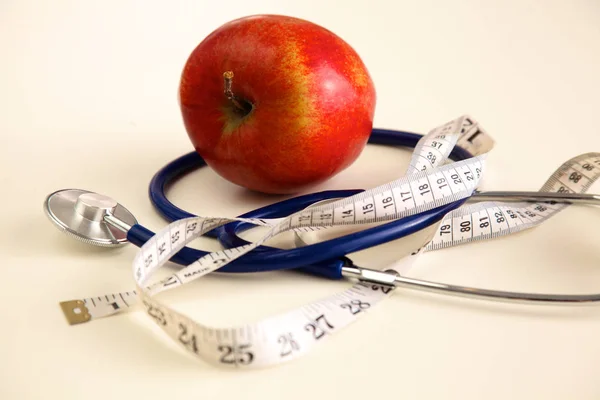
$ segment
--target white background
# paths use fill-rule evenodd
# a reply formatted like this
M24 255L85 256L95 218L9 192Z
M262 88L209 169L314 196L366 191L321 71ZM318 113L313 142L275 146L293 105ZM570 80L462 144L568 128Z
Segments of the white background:
M402 290L354 324L297 361L269 369L246 372L221 371L188 356L172 344L142 312L136 311L78 326L67 326L57 302L133 288L130 264L137 247L108 251L79 244L59 233L42 214L43 197L59 188L76 187L111 195L135 213L140 222L155 231L165 225L146 198L147 185L154 172L177 155L193 150L181 123L176 94L182 67L190 51L210 32L230 19L257 13L281 13L308 19L337 33L357 50L373 75L378 95L375 126L424 132L462 114L472 114L496 140L484 180L484 189L537 190L558 165L581 152L600 151L600 129L596 120L600 106L600 3L596 1L463 1L459 2L278 0L185 1L2 1L0 5L0 148L1 214L0 399L190 398L261 399L404 398L498 399L502 398L599 399L600 307L546 307L498 304ZM598 248L600 213L591 207L571 207L535 230L497 240L424 254L410 276L453 283L501 289L564 292L600 292L600 255ZM289 272L235 276L211 275L162 298L205 324L223 325L254 321L347 288L348 282L333 282ZM168 194L180 206L200 215L233 216L282 199L251 194L205 169L183 178ZM368 146L354 166L315 190L372 187L402 176L410 157L408 150ZM374 248L357 257L365 267L385 256ZM208 240L196 246L215 249L219 246Z

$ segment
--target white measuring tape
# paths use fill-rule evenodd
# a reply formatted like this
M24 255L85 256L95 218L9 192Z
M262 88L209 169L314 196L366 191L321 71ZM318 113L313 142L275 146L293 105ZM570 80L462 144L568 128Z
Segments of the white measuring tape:
M298 212L285 218L273 219L251 219L194 217L171 223L145 243L137 254L133 263L134 291L62 302L61 306L70 323L80 323L114 314L141 302L146 311L165 332L191 354L218 366L251 368L268 366L291 360L309 351L313 345L352 322L394 291L392 287L361 282L342 292L283 314L252 324L227 328L213 328L200 324L155 299L158 293L176 288L216 270L264 243L272 237L289 230L390 221L419 213L470 197L482 176L487 150L480 154L477 144L488 150L493 141L472 117L463 116L433 130L421 139L416 147L406 177L344 199ZM563 209L567 205L486 202L459 208L444 218L432 240L416 253L508 234L537 225ZM271 228L258 241L239 247L210 253L159 282L148 284L151 276L175 254L190 242L213 229L233 221L243 221ZM575 158L562 165L541 188L545 191L584 193L600 175L600 153L588 153ZM466 160L445 164L452 149L458 143L477 156ZM407 262L412 263L417 257L409 257ZM468 141L476 136L478 140Z

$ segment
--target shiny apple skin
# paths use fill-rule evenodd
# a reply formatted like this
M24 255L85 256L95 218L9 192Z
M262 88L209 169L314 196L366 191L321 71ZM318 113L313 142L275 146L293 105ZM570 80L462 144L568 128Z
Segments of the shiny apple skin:
M350 166L362 152L371 133L376 101L374 84L362 60L353 48L331 31L308 21L280 15L257 15L242 18L226 23L207 36L191 53L183 69L179 89L179 101L185 128L194 147L212 169L228 181L255 191L280 194L296 193L323 182ZM232 90L235 96L253 104L252 111L244 117L239 116L230 100L225 96L223 74L227 71L233 71Z

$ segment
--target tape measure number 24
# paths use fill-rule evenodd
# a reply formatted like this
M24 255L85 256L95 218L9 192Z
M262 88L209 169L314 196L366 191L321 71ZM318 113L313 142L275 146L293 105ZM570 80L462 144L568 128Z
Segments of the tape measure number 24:
M370 190L333 202L306 209L284 218L267 220L211 217L197 217L174 221L144 244L134 259L132 272L137 289L132 291L61 302L62 309L71 324L86 322L114 314L140 303L147 313L168 336L193 355L220 367L249 368L265 367L292 360L306 353L317 343L354 321L394 292L394 274L379 273L377 284L363 280L340 293L290 311L252 324L222 328L213 328L199 323L159 301L155 295L186 284L220 268L254 249L280 233L292 230L320 229L341 225L365 224L399 219L471 197L484 173L486 156L494 141L472 117L462 116L432 130L418 142L405 176ZM565 208L565 204L484 202L464 205L444 217L431 240L411 255L389 267L398 269L414 263L424 252L509 234L538 225ZM239 247L210 253L165 279L149 284L151 276L184 246L212 229L234 221L243 221L267 227L267 233L255 242ZM600 153L588 153L571 159L558 168L542 187L540 191L582 193L586 191L600 175ZM476 156L457 162L449 162L448 158L456 143Z

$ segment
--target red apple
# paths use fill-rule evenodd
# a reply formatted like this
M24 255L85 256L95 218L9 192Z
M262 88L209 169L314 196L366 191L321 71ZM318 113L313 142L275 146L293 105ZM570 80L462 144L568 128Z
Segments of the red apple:
M364 149L372 129L376 98L373 82L363 62L354 49L334 33L311 22L291 17L275 15L256 15L242 18L226 23L211 33L193 50L183 69L179 90L179 99L185 128L194 147L216 173L233 183L259 192L284 194L297 192L328 179L351 165Z

